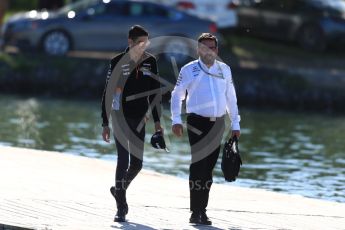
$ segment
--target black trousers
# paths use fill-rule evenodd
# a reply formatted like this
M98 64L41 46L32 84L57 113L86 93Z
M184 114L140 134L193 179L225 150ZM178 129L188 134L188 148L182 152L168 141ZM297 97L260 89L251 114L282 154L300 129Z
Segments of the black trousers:
M116 146L118 154L115 181L115 190L117 195L116 199L118 208L123 208L126 202L126 190L131 182L137 175L142 168L143 160L144 145L145 131L145 124L142 126L138 125L142 122L142 118L134 119L136 118L126 118L125 121L126 124L119 129L118 130L114 130Z
M213 182L212 178L213 176L213 171L219 155L221 142L225 126L223 118L220 118L215 121L211 121L210 118L206 118L195 114L189 114L187 117L187 124L189 141L191 146L192 161L190 167L189 183L190 195L190 210L194 212L197 211L205 211L208 204L210 188Z

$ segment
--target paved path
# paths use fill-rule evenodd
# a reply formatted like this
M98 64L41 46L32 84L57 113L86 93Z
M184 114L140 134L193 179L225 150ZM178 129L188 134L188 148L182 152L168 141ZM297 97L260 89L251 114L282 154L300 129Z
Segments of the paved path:
M255 189L242 188L229 185L216 184L212 187L208 213L213 222L213 227L191 226L188 221L190 215L188 210L189 198L188 185L187 180L143 170L130 187L128 191L128 200L130 207L128 218L129 222L121 224L112 221L115 211L115 203L108 190L113 183L115 163L107 161L59 153L8 147L0 147L0 229L6 229L4 225L22 227L32 229L69 229L73 230L94 229L229 229L233 230L248 229L291 229L312 230L345 229L345 204L312 199Z

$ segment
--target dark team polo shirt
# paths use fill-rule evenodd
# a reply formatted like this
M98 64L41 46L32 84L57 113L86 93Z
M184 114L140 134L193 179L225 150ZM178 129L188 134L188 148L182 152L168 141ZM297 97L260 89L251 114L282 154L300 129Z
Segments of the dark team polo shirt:
M130 59L128 53L128 47L127 50L113 58L110 64L102 99L102 117L103 121L102 125L104 126L109 124L107 111L110 112L112 99L108 99L110 105L106 105L106 92L108 87L111 87L107 90L111 90L111 96L117 88L121 88L120 106L119 110L123 109L124 118L132 118L136 119L143 118L147 112L151 103L152 114L154 122L160 121L160 106L161 102L160 87L160 83L158 79L158 72L156 58L152 55L146 52L144 53L142 57L137 63ZM158 103L152 103L156 95L158 98Z

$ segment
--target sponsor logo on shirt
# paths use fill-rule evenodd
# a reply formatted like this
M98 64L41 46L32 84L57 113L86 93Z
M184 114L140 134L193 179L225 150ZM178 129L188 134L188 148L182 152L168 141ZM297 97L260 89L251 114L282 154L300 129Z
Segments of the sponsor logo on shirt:
M180 73L176 83L177 86L181 83L182 79L182 75L180 71Z
M130 71L129 64L124 64L120 67L122 67L122 72L123 76L129 76L130 75Z
M141 70L143 74L143 76L151 76L150 68L144 67L142 67Z
M200 67L199 69L197 65L195 65L192 67L192 71L193 77L197 77L199 74L201 70L200 71Z
M152 72L151 74L151 63L145 63L141 64L144 66L140 68L141 72L142 70L143 76L151 76Z

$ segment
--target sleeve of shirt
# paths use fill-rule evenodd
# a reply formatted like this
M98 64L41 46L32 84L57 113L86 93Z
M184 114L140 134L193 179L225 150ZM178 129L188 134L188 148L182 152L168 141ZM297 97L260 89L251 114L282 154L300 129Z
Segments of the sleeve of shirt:
M186 92L189 82L189 76L186 68L184 67L183 67L180 72L175 86L173 92L172 90L171 99L171 105L172 121L172 125L177 124L182 124L181 114L182 106L182 102L185 98L186 96Z
M106 93L108 85L108 83L112 74L113 68L114 70L114 64L113 66L112 61L109 65L109 67L106 78L106 81L102 97L101 108L102 126L108 126L109 124L109 117L111 109L110 108L111 105L106 105ZM108 114L107 112L108 110Z
M162 97L161 86L160 81L155 79L151 78L150 85L150 90L155 92L155 93L149 96L149 101L153 118L154 122L158 122L160 121L161 111L161 105ZM159 79L158 69L156 59L153 58L151 72L156 75L157 75L158 79Z
M226 97L226 109L230 117L232 130L240 130L240 118L238 110L237 102L237 98L235 89L232 77L231 69L228 66L226 69L227 82Z

